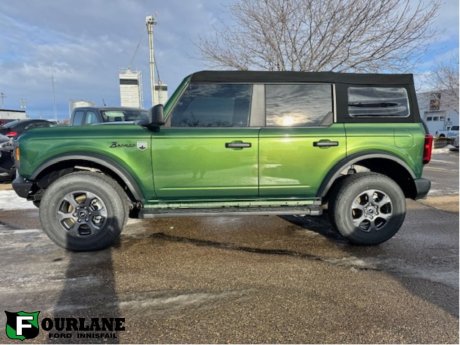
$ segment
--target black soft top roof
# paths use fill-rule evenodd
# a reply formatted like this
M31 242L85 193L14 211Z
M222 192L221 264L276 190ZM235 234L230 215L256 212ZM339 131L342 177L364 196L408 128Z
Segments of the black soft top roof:
M289 82L315 82L373 85L371 84L388 85L405 85L409 84L413 85L413 74L372 74L350 73L322 72L305 72L275 71L271 72L263 71L200 71L190 75L191 82L217 82L266 83Z
M120 111L127 110L144 111L145 109L133 107L125 107L119 106L121 107L111 106L78 106L80 107L75 107L74 110L86 110L91 109L89 110L109 111Z

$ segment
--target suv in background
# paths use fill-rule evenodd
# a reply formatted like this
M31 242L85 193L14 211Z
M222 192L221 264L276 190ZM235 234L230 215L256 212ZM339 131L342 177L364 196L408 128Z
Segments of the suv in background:
M149 111L137 108L118 107L79 107L74 109L71 115L70 125L74 126L78 126L110 122L131 122L138 121L147 117Z
M427 133L419 115L412 75L318 73L289 72L203 71L186 77L164 107L158 104L144 121L115 125L57 128L45 132L35 131L22 136L16 149L18 174L13 186L18 195L33 201L38 206L42 227L51 239L61 246L73 250L91 250L104 248L116 242L128 218L150 218L162 216L244 214L285 214L319 215L327 209L332 227L353 244L376 245L393 237L402 225L406 214L405 198L417 199L426 196L430 188L430 181L422 178L423 166L431 160L432 136Z

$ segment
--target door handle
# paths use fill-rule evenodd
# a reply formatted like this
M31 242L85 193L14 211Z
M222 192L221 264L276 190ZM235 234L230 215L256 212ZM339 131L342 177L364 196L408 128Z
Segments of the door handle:
M225 147L227 148L236 149L250 148L252 145L251 143L247 142L238 141L234 141L234 142L225 143Z
M324 139L317 141L313 142L313 146L316 147L330 147L339 146L339 142L337 141L333 141L325 139Z

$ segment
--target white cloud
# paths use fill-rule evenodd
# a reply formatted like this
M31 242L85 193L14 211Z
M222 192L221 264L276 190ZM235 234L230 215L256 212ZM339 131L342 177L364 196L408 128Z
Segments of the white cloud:
M6 94L6 106L13 108L18 107L20 98L28 98L29 110L33 113L34 109L52 109L50 90L50 79L54 76L59 111L66 113L68 100L72 98L88 98L100 103L102 98L110 104L118 104L118 71L129 66L139 40L143 38L134 60L133 67L143 72L145 89L148 85L148 53L145 23L145 16L155 14L159 16L155 40L157 60L163 81L170 84L170 88L174 88L185 75L201 67L201 62L193 59L197 52L192 40L207 29L213 15L210 10L216 3L207 0L208 4L194 1L188 2L172 0L165 4L142 1L127 1L119 0L109 1L85 0L76 2L69 0L44 0L38 1L25 0L0 4L0 66L3 72L0 81L0 90ZM145 92L146 101L149 93Z

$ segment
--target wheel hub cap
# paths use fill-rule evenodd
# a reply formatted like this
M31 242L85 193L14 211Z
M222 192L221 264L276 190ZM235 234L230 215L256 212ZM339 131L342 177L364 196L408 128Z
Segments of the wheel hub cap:
M365 208L365 213L367 217L367 218L372 219L377 215L378 215L378 207L376 206L370 205Z
M65 195L59 205L57 212L57 217L61 226L70 236L77 237L86 237L93 236L100 232L105 225L108 217L106 207L102 199L97 195L91 192L85 191L76 191Z
M392 201L388 195L383 191L371 189L360 193L354 200L351 207L351 215L354 226L360 230L366 232L377 231L382 229L389 221L393 215L393 206Z

